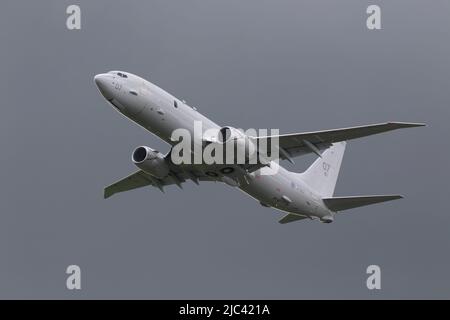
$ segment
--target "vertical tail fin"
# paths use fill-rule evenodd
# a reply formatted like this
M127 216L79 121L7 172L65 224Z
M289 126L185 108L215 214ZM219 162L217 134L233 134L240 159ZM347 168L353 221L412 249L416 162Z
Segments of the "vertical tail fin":
M323 197L330 197L333 195L338 176L344 153L346 145L346 141L343 142L335 143L324 152L321 157L316 160L306 171L300 174L300 178Z

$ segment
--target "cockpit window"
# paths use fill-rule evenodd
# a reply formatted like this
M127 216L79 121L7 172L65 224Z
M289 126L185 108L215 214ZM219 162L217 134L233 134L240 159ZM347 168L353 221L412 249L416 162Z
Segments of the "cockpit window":
M117 75L123 78L128 78L128 76L127 75L120 72L118 72Z

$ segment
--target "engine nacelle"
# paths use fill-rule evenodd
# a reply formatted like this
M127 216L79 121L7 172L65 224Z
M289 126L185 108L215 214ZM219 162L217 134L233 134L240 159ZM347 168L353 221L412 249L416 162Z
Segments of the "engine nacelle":
M140 146L135 149L132 154L132 160L135 165L142 170L151 175L158 178L163 178L168 175L170 170L168 165L165 159L163 154L146 146Z
M334 221L334 218L331 214L326 216L320 217L320 221L323 223L330 223Z
M243 159L243 155L245 158L245 160L255 157L257 149L255 143L245 134L241 131L237 129L232 127L227 126L221 128L218 133L217 142L224 145L224 155L227 149L226 145L231 145L235 146L234 153L234 159Z

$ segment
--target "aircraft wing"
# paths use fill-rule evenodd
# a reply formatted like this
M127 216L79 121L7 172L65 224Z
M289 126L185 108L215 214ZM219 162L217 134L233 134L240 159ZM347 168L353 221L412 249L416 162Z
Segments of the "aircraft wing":
M254 137L258 141L265 139L279 138L280 159L286 159L292 162L291 157L293 157L309 153L314 153L320 156L321 151L331 146L332 143L354 139L398 129L423 126L426 124L417 123L395 122L387 122L389 123L384 123L329 130L289 134L274 136Z
M200 181L216 181L215 177L210 177L206 175L199 174L198 172L191 172L183 171L177 172L171 171L169 175L163 179L159 179L148 174L141 170L138 170L130 175L104 188L104 198L106 199L117 193L131 190L147 186L153 186L158 188L164 193L164 186L172 185L176 185L182 189L182 183L189 179L197 183Z
M206 181L223 182L235 187L247 181L246 175L264 166L260 164L250 165L223 165L217 164L213 165L199 164L185 164L178 166L170 162L170 174L166 177L161 179L154 177L144 171L139 170L124 178L104 188L104 198L106 199L117 193L131 190L147 186L153 186L158 188L164 193L164 186L175 185L182 189L182 184L188 180L190 180L197 184L201 181ZM229 171L221 172L225 169Z
M143 171L140 170L120 180L109 186L105 187L104 192L104 199L111 197L113 194L134 189L146 186L152 184L151 180L148 179Z

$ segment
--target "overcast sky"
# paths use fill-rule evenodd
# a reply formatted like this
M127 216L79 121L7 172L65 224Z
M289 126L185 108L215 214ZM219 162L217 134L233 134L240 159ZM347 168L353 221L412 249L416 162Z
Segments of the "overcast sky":
M344 0L272 1L251 0L193 1L77 1L82 11L81 31L69 31L66 27L66 8L72 1L6 1L0 12L0 94L2 102L0 121L0 298L330 298L450 298L449 168L450 72L450 2L417 0L379 1ZM401 130L348 143L336 191L339 196L368 194L399 193L406 196L403 200L356 209L337 216L333 224L305 221L284 225L276 223L283 213L266 208L236 189L220 184L186 184L183 191L169 186L164 194L153 188L144 188L103 200L103 187L136 170L129 157L136 146L145 145L167 152L169 146L114 111L103 99L92 82L95 74L118 69L138 74L182 99L219 124L243 128L277 128L284 133L327 129L389 121L427 122L426 128ZM382 12L382 30L370 31L365 27L367 5L380 4ZM366 267L372 264L381 266L382 290L369 291L366 287ZM66 266L73 264L81 266L82 290L66 290ZM297 158L295 166L283 161L288 170L302 172L315 158L311 156Z

